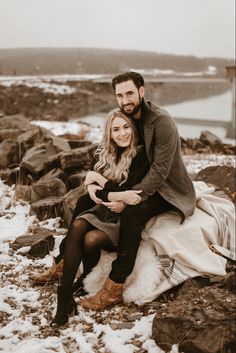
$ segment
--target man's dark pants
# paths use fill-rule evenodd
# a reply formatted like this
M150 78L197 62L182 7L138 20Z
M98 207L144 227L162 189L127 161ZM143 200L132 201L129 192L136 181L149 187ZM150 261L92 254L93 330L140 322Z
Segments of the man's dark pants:
M133 269L141 239L141 234L147 221L154 216L160 214L173 208L173 206L161 197L157 192L156 194L148 198L148 200L137 205L131 206L127 205L121 214L120 223L120 235L117 252L117 257L112 264L112 269L109 276L111 280L117 283L124 283L126 278L130 275ZM64 256L66 240L70 232L71 225L78 215L87 210L96 204L91 199L88 193L79 198L73 213L70 225L66 236L59 245L60 252L56 259L57 264Z
M156 193L155 195L148 198L148 200L137 205L131 206L127 206L124 210L121 215L120 224L120 235L117 252L117 258L113 261L112 265L112 269L109 276L111 280L117 283L124 283L126 278L132 273L135 263L136 257L140 243L142 230L143 230L147 221L152 217L162 213L169 210L173 208L173 206Z

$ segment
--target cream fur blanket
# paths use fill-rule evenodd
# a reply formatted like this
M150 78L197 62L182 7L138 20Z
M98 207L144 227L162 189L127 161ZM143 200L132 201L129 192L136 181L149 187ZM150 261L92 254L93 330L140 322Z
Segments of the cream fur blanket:
M214 187L208 187L204 182L195 182L194 184L197 196L197 206L193 215L180 224L180 217L177 213L169 212L152 218L148 222L142 235L143 240L141 242L133 272L127 279L124 286L123 298L126 303L133 302L139 305L152 301L162 293L167 290L183 282L188 278L199 276L225 275L225 266L227 261L223 255L234 260L236 259L235 250L235 209L233 203L227 200L213 195ZM99 263L87 277L84 281L85 287L89 294L93 294L101 289L110 271L112 261L116 257L116 253L109 253L103 252Z

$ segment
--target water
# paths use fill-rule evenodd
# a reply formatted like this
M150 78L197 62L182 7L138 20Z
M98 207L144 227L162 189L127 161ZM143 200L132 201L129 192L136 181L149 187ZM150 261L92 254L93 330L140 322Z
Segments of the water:
M204 99L195 100L166 106L164 108L174 117L201 119L212 121L223 121L228 122L231 120L232 108L232 91L227 91L226 93L219 95L214 96ZM225 141L228 142L233 142L226 138L226 130L224 127L207 125L202 126L200 125L191 125L183 124L178 123L178 127L180 134L183 138L198 138L202 130L209 130Z
M178 117L193 118L198 119L213 120L230 121L231 117L231 113L232 95L231 91L227 91L226 93L210 97L203 99L189 101L171 105L166 105L165 107L173 116Z

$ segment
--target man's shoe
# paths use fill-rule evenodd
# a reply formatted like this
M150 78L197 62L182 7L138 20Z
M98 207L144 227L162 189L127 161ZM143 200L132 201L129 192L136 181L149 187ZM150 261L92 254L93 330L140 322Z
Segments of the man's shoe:
M102 310L119 303L123 301L122 300L123 284L114 282L109 278L107 278L107 279L104 286L98 293L91 297L90 297L80 300L79 304L83 307L87 309L96 310Z
M62 259L56 264L54 259L54 262L51 268L50 268L46 271L42 273L36 274L29 276L30 280L34 281L34 284L37 285L41 285L50 284L55 282L60 283L62 277L63 271L64 260Z

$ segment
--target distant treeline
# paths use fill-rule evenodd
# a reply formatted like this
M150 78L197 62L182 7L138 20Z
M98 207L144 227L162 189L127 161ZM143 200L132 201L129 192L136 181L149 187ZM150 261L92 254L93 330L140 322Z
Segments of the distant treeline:
M20 49L16 49L0 49L0 75L25 75L48 74L115 74L126 70L135 69L149 69L172 70L180 72L188 72L207 71L209 66L215 66L217 69L217 76L225 77L225 66L234 65L234 61L222 58L201 58L193 56L185 56L165 54L161 54L152 52L104 49L88 48L24 48Z

